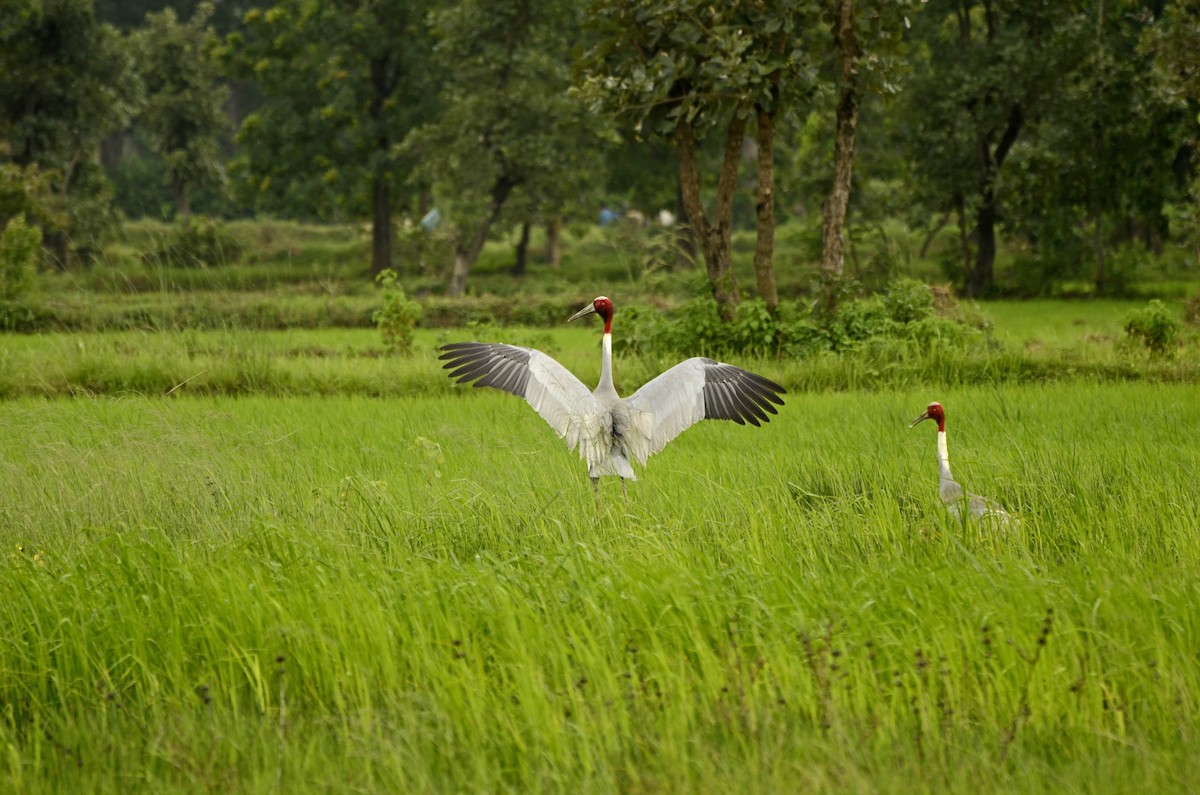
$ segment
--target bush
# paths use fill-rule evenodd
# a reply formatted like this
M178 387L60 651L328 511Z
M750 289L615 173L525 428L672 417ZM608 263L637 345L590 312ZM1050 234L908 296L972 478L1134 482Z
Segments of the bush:
M372 317L379 329L385 349L392 354L407 353L411 352L414 330L421 315L421 306L415 301L409 299L398 282L396 272L391 269L385 269L377 275L376 280L381 286L384 296L382 306L374 312Z
M23 214L19 214L8 223L0 237L0 330L26 330L34 324L38 311L30 300L37 263L41 253L42 234L38 227L28 225Z
M1124 325L1126 335L1126 344L1132 347L1145 347L1152 357L1163 357L1171 354L1177 344L1182 325L1159 300L1153 300L1145 307L1131 312L1126 318Z
M26 222L24 214L19 214L8 223L0 237L0 300L13 301L23 298L32 287L42 240L41 230L35 226L29 226Z
M155 247L143 255L143 259L147 264L182 268L213 267L235 263L242 258L242 247L219 221L209 218L192 218L175 227L157 243Z
M925 285L912 279L899 279L882 295L844 301L833 317L826 317L810 307L783 301L775 315L770 314L760 298L742 302L732 322L722 323L715 302L710 296L693 300L671 314L631 307L623 314L623 338L626 348L638 352L669 352L686 355L782 355L800 359L824 353L843 353L865 348L877 351L992 348L992 344L985 332L991 324L976 310L966 313L955 302L936 314L935 294Z
M1183 312L1183 316L1184 322L1192 326L1200 327L1200 291L1198 291L1185 301Z
M925 319L931 315L934 309L934 295L928 286L918 280L904 277L893 280L883 298L884 306L892 320L898 323L909 323Z

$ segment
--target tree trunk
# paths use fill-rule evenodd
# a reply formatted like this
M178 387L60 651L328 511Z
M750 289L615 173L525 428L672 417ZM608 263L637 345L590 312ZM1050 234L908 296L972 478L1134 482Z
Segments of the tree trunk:
M447 294L452 297L458 297L465 294L468 276L486 241L491 228L499 216L509 195L517 183L503 175L498 177L492 188L488 210L471 235L455 245L455 260Z
M996 252L996 235L995 231L996 209L994 191L989 187L981 191L981 204L977 211L975 232L976 242L975 260L972 268L968 271L963 293L970 298L978 297L994 284L994 264Z
M732 266L731 246L733 197L742 142L747 121L735 114L729 125L723 161L719 177L714 217L710 222L702 204L693 128L687 123L682 123L676 128L675 142L679 157L680 181L684 202L694 235L704 255L708 275L721 317L727 321L732 320L740 299Z
M556 269L561 268L562 253L561 240L561 233L563 222L561 217L555 217L546 224L546 242L544 259L549 266Z
M186 192L186 186L178 174L172 171L169 182L169 189L177 211L178 216L186 222L189 221L191 214L190 202Z
M968 270L963 291L967 297L977 297L994 286L994 264L997 250L996 237L997 206L996 187L1000 170L1023 125L1023 113L1020 105L1014 104L1010 111L1005 130L993 153L990 142L990 133L985 134L980 142L980 205L976 213L976 254L974 267Z
M966 224L965 198L961 192L957 192L954 197L955 209L958 223L960 250L962 265L965 274L970 273L971 263L971 254L969 236Z
M676 241L678 252L676 259L677 266L691 269L695 267L697 259L696 240L692 230L685 201L683 197L682 180L676 179L676 202L677 206Z
M921 247L919 256L922 260L927 257L931 246L936 237L949 221L950 217L950 213L945 213L939 220L926 237Z
M525 275L527 270L528 252L531 228L530 221L524 221L521 226L521 231L520 236L515 248L515 259L512 274L519 277Z
M845 253L844 228L852 181L852 169L860 101L858 92L857 61L860 54L855 34L853 0L840 0L834 30L834 39L840 55L839 77L841 85L836 112L836 128L833 181L824 206L821 271L824 288L825 311L831 312L836 308L837 296L836 286L843 276Z
M758 149L756 199L756 245L754 257L754 266L758 291L765 302L769 312L774 313L779 305L775 277L773 271L773 255L775 238L774 207L773 134L773 117L761 108L758 113L757 134Z
M392 258L394 234L392 226L390 190L384 175L376 174L373 178L373 213L372 236L372 276L377 275L392 265Z
M1096 295L1104 295L1107 289L1107 279L1105 255L1102 232L1102 213L1097 211L1093 220L1093 231L1092 238L1095 260L1095 269L1094 282Z

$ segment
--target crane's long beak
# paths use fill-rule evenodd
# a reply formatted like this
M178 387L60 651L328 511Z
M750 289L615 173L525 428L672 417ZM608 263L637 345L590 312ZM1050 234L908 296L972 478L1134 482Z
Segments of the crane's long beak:
M595 306L590 303L584 307L569 318L567 322L571 322L589 314L595 313L596 311Z
M921 422L930 418L928 411L926 411L919 416L910 423L910 428Z

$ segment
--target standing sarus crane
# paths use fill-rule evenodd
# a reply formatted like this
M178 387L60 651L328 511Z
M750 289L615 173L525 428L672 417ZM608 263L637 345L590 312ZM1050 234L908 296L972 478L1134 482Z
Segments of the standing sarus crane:
M549 355L535 349L496 343L461 342L442 345L444 367L459 384L474 381L474 387L494 386L525 399L586 463L596 493L600 476L619 476L624 490L626 481L637 479L630 462L642 464L695 422L706 419L722 419L757 426L768 421L787 390L770 380L737 367L702 357L689 358L664 372L625 399L618 396L613 383L612 346L613 302L601 295L568 319L568 323L595 312L603 319L600 381L594 392Z
M939 402L931 402L925 412L910 423L910 429L925 420L934 420L937 424L937 458L939 469L939 495L942 502L956 519L961 521L964 507L972 520L986 520L1006 527L1012 521L1010 516L998 503L988 498L966 492L952 477L949 464L944 410Z

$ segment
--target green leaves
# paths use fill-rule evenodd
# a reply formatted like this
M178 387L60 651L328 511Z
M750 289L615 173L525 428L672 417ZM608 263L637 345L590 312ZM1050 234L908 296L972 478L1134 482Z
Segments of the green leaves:
M212 54L217 40L208 23L214 8L211 3L202 3L188 23L180 24L172 9L146 15L146 24L132 38L148 101L138 117L155 152L166 162L168 169L164 179L171 188L179 213L190 214L188 188L222 189L225 183L225 173L218 145L230 125L224 109L229 96L229 90L219 82L219 68Z

